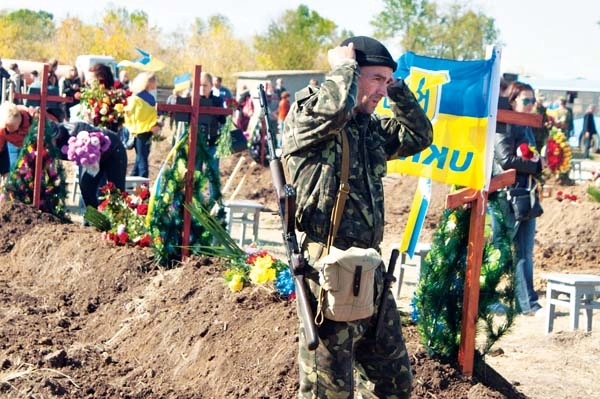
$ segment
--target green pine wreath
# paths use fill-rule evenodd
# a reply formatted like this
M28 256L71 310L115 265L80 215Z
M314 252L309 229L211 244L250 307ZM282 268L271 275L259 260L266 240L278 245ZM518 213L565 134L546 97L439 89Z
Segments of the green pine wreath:
M44 131L44 146L40 195L39 210L52 214L64 221L68 221L66 202L67 193L65 171L61 159L60 149L55 147L52 143L52 129L50 124L47 120ZM4 188L3 197L9 200L16 200L33 206L34 188L35 183L34 179L37 156L37 136L39 122L39 118L34 118L20 150L16 164L12 168Z
M417 326L423 343L431 356L449 362L457 359L459 350L469 229L471 209L461 208L443 211L438 230L434 233L431 249L424 259L421 268L421 278L413 300L414 310L413 316L417 321ZM492 195L488 204L488 213L499 221L499 236L495 238L495 247L491 241L489 227L487 229L481 269L478 319L486 335L481 351L485 355L497 340L510 329L513 324L515 314L513 252L505 214L496 195ZM490 310L490 306L498 304L506 311L500 318Z

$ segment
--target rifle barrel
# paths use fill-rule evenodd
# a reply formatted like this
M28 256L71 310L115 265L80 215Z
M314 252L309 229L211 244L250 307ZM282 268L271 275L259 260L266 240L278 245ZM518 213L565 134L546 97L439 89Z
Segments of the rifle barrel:
M293 186L286 183L282 162L276 153L268 119L268 108L266 96L263 85L258 85L260 105L263 110L270 162L269 166L279 205L279 213L282 221L283 239L288 257L288 266L294 280L298 312L303 326L307 347L310 351L316 349L319 341L304 279L304 274L306 270L306 262L299 248L295 232L295 210L296 192Z

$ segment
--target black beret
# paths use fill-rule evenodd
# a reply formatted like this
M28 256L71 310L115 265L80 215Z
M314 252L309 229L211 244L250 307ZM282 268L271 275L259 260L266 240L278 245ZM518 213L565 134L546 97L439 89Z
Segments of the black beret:
M397 64L393 59L386 47L381 43L375 39L365 36L355 36L342 41L341 46L346 46L350 43L353 43L356 56L356 60L359 66L386 66L392 68L393 72L397 69Z

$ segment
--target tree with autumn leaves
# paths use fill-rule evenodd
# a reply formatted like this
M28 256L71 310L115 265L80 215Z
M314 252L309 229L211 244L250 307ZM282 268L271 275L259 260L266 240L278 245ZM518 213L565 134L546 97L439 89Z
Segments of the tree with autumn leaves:
M64 64L73 64L79 54L110 54L118 60L131 59L137 55L136 48L141 48L161 60L169 60L166 68L157 73L158 80L164 84L172 82L174 77L192 69L199 62L206 71L218 71L226 84L233 84L236 72L252 70L288 70L295 69L328 70L327 50L355 33L342 30L332 21L303 5L285 11L275 20L265 22L261 33L249 38L236 36L232 25L226 16L217 14L203 18L196 18L190 26L183 26L172 32L164 32L160 27L151 25L147 14L142 10L132 10L112 5L107 7L103 15L93 24L84 23L77 15L71 15L58 23L50 12L24 9L13 11L0 8L0 54L5 58L45 61L55 58ZM394 40L405 50L425 55L462 59L474 59L483 55L485 44L496 41L497 32L493 20L475 9L463 5L457 0L443 8L433 1L419 0L386 0L380 13L374 16L372 22L377 38ZM294 42L294 46L281 45Z

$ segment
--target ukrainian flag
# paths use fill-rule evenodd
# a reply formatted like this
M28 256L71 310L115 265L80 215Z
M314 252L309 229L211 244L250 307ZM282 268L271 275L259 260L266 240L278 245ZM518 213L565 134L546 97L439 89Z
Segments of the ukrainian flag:
M174 90L178 91L179 92L183 91L191 87L191 77L190 73L184 73L186 74L179 75L175 77L173 82L174 84Z
M496 53L493 53L490 59L473 61L459 61L419 56L409 51L399 59L395 77L404 79L431 120L434 131L433 145L417 154L388 162L388 173L403 173L426 177L444 183L468 187L480 190L488 184L491 160L489 150L493 145L493 130L489 131L488 125L495 127L495 116L490 119L490 105L496 108L498 90L491 89L499 84L499 68L495 68ZM385 99L378 109L378 113L391 113ZM494 92L496 96L496 101L491 101Z
M166 65L161 61L154 57L149 53L141 49L137 48L135 49L140 53L142 57L134 61L126 60L119 62L118 67L132 67L142 71L151 71L155 72L164 69Z

